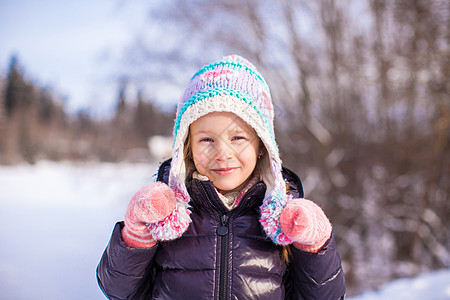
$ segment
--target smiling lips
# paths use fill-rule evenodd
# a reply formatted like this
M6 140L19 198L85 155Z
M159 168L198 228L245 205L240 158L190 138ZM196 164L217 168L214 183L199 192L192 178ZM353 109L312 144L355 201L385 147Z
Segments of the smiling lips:
M219 175L224 176L232 174L232 173L239 168L236 167L231 167L227 168L224 168L212 169L212 171Z

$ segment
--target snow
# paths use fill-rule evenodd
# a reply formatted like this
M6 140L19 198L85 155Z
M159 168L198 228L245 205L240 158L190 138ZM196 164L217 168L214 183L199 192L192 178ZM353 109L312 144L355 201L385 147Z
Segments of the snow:
M122 219L129 199L142 186L152 181L158 165L138 164L130 165L96 164L76 165L68 163L57 163L42 162L34 166L0 167L0 238L1 242L0 253L0 299L105 299L96 282L95 270L104 249L107 244L115 222Z
M443 270L430 273L426 273L414 278L402 279L398 279L383 286L380 290L367 292L358 296L346 298L350 300L372 300L387 299L422 300L426 299L433 300L439 300L450 299L450 269L448 270Z
M97 284L95 270L112 231L115 222L122 219L130 198L139 188L153 180L158 164L109 164L93 163L85 164L40 162L34 166L22 165L12 167L0 166L0 241L0 299L24 299L105 299ZM450 270L443 270L423 275L411 279L401 279L386 285L379 290L348 298L352 300L395 299L450 299Z

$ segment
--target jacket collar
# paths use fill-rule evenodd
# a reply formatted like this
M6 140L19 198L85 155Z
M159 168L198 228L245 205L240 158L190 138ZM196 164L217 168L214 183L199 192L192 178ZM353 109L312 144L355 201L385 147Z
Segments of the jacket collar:
M186 183L186 185L191 196L191 205L195 208L202 210L204 209L218 212L224 214L228 213L230 210L227 209L218 195L212 181L204 181L193 178ZM253 208L258 208L261 204L266 190L266 186L261 180L246 192L239 204L234 210L237 210Z

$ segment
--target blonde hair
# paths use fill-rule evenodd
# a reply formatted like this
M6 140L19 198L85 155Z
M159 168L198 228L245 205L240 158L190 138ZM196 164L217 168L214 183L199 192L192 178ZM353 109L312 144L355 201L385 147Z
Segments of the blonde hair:
M191 136L189 130L186 139L184 143L183 154L184 164L185 162L186 179L196 170L195 165L193 159L193 157L191 145Z
M184 143L183 154L185 162L186 162L186 159L192 159L191 139L191 136L189 131L188 131L186 139Z

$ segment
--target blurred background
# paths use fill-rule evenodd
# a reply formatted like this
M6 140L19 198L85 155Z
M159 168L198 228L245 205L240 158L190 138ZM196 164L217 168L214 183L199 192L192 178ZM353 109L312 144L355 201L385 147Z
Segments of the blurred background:
M140 186L152 180L159 164L170 156L171 134L177 101L189 79L201 66L229 54L240 54L256 65L268 82L276 108L276 133L284 165L298 173L304 184L306 197L319 203L331 220L344 268L350 296L378 288L392 280L450 268L450 45L450 6L447 0L319 0L202 0L128 1L112 0L67 2L55 1L0 0L0 234L2 246L0 252L0 293L7 299L62 299L103 299L95 281L95 268L107 243L115 221L122 219L128 200Z

